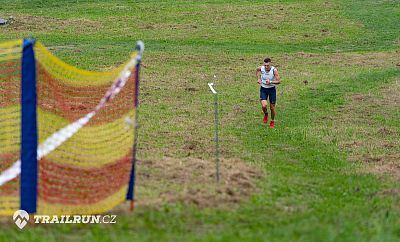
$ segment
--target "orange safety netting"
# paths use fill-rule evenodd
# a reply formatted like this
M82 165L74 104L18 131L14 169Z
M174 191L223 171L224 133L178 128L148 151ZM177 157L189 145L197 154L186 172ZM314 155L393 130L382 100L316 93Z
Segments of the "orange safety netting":
M81 70L65 63L56 57L38 41L34 47L37 75L37 116L39 144L38 154L38 197L37 214L89 214L105 212L126 199L129 178L132 166L132 150L135 130L132 124L135 113L135 69L137 53L133 54L131 60L109 72L97 72ZM20 76L21 40L13 44L0 45L0 103L1 107L0 128L0 173L19 159L20 115L20 99L19 94ZM0 214L12 214L19 208L19 176L0 187ZM61 131L69 126L68 132ZM11 52L15 58L11 58Z
M22 40L18 40L2 43L0 43L0 172L4 171L19 159L20 151L20 127L21 107L20 103L21 73L21 50ZM0 215L6 215L13 214L15 210L19 209L19 194L20 190L19 183L19 177L17 177L0 187Z

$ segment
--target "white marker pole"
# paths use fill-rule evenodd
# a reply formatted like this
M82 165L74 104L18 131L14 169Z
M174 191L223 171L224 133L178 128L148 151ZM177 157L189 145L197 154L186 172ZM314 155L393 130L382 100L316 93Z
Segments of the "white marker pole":
M214 96L215 117L215 147L216 165L216 178L218 183L219 181L220 176L219 167L219 149L218 130L218 123L219 125L218 116L218 97L217 93L213 87L214 83L208 83L208 85L212 92ZM215 78L216 78L215 74L214 77Z

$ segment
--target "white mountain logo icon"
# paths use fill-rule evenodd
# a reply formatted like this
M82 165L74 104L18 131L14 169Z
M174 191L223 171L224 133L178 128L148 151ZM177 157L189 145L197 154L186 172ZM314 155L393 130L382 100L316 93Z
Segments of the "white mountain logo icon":
M26 225L29 220L29 214L24 210L18 210L14 213L13 218L13 219L16 225L21 229Z

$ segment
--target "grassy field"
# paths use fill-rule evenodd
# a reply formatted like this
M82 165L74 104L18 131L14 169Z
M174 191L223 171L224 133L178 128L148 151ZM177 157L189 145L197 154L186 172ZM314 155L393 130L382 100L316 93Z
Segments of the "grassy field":
M156 207L138 207L135 213L120 214L116 225L59 225L39 226L21 231L12 224L1 224L0 241L94 241L380 241L400 241L400 27L400 4L397 0L307 1L236 1L226 0L204 1L27 1L0 2L0 18L15 17L13 25L0 27L0 41L32 36L39 39L64 61L82 68L97 70L110 69L126 60L138 39L144 40L146 46L142 72L139 115L140 127L138 157L142 160L161 160L168 156L177 159L189 157L207 160L213 159L213 102L207 84L216 75L216 87L219 92L221 123L221 157L234 158L257 164L266 173L259 182L260 191L236 208L203 208L182 204L166 204ZM278 87L277 116L276 129L272 130L263 124L255 75L255 70L266 56L271 57L281 76L283 83Z

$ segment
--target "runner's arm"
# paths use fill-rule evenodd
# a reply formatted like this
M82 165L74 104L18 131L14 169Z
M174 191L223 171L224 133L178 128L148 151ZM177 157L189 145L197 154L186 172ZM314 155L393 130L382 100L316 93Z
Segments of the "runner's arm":
M261 84L261 79L260 75L261 71L261 67L258 67L256 70L256 76L259 84Z
M275 80L271 81L272 84L280 84L281 82L280 77L278 73L277 69L274 69L274 72Z

